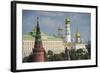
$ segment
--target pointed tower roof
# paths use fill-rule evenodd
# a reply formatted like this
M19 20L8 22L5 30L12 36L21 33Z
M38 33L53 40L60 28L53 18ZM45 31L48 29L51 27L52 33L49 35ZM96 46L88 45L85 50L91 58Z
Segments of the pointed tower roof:
M37 21L36 32L39 33L40 33L39 21L39 17L37 17Z
M43 51L44 49L42 44L41 35L39 24L39 17L37 17L37 24L36 29L35 42L34 47L34 51Z

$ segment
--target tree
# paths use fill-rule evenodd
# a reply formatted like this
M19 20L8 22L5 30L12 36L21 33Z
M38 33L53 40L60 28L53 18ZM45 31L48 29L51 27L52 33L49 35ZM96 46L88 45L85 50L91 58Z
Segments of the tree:
M64 60L61 54L54 54L54 61L60 61Z
M69 51L71 60L77 60L76 52L75 49L72 49Z
M33 56L32 52L29 56L23 58L23 62L32 62Z
M49 50L48 51L48 55L53 55L53 51Z
M54 53L52 52L54 51L48 50L47 57L48 62L49 61L53 61L54 60L53 57Z
M82 58L84 54L83 55L84 51L81 49L80 49L76 50L76 52L77 59L80 59L78 60L82 59Z
M54 54L53 51L49 50L48 51L47 56L47 60L50 61L60 61L64 60L64 53L62 52L59 54Z
M74 49L70 50L70 56L71 60L80 60L85 59L89 59L90 57L89 53L84 51L81 47L80 49L76 50Z
M23 60L23 62L27 62L28 61L28 57L24 57Z
M87 51L88 49L89 60L91 57L91 42L89 40L86 46Z
M60 55L64 60L64 53L62 52L61 51Z
M29 32L30 35L33 36L33 32Z

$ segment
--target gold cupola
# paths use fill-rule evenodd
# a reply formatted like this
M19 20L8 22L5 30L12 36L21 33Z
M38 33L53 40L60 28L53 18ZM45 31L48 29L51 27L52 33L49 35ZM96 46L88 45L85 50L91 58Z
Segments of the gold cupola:
M81 43L81 35L79 31L77 31L76 34L76 43Z
M79 31L77 31L76 34L76 38L79 38L81 36Z

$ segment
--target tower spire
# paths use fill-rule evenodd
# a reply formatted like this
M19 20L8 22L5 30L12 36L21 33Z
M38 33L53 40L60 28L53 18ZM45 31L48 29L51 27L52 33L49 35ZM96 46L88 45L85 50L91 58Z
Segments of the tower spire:
M40 43L41 43L42 46L41 34L39 24L39 17L37 17L37 21L36 32L35 40L35 44ZM36 45L33 46L36 47Z
M39 27L39 17L37 17L37 27Z
M33 61L39 62L44 61L44 51L45 51L42 44L41 35L39 24L39 17L37 17L37 24L36 29L35 42L33 50Z

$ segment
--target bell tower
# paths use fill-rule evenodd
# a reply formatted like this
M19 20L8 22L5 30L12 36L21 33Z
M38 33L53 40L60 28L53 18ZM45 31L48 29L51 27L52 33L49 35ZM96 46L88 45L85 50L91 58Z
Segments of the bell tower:
M36 62L41 62L45 61L44 55L44 51L46 50L44 50L41 38L41 34L39 24L39 17L37 17L37 24L36 29L35 42L33 50L33 61Z
M71 42L71 36L70 32L71 34L70 27L70 19L68 18L65 19L65 23L66 35L66 40L67 42Z

